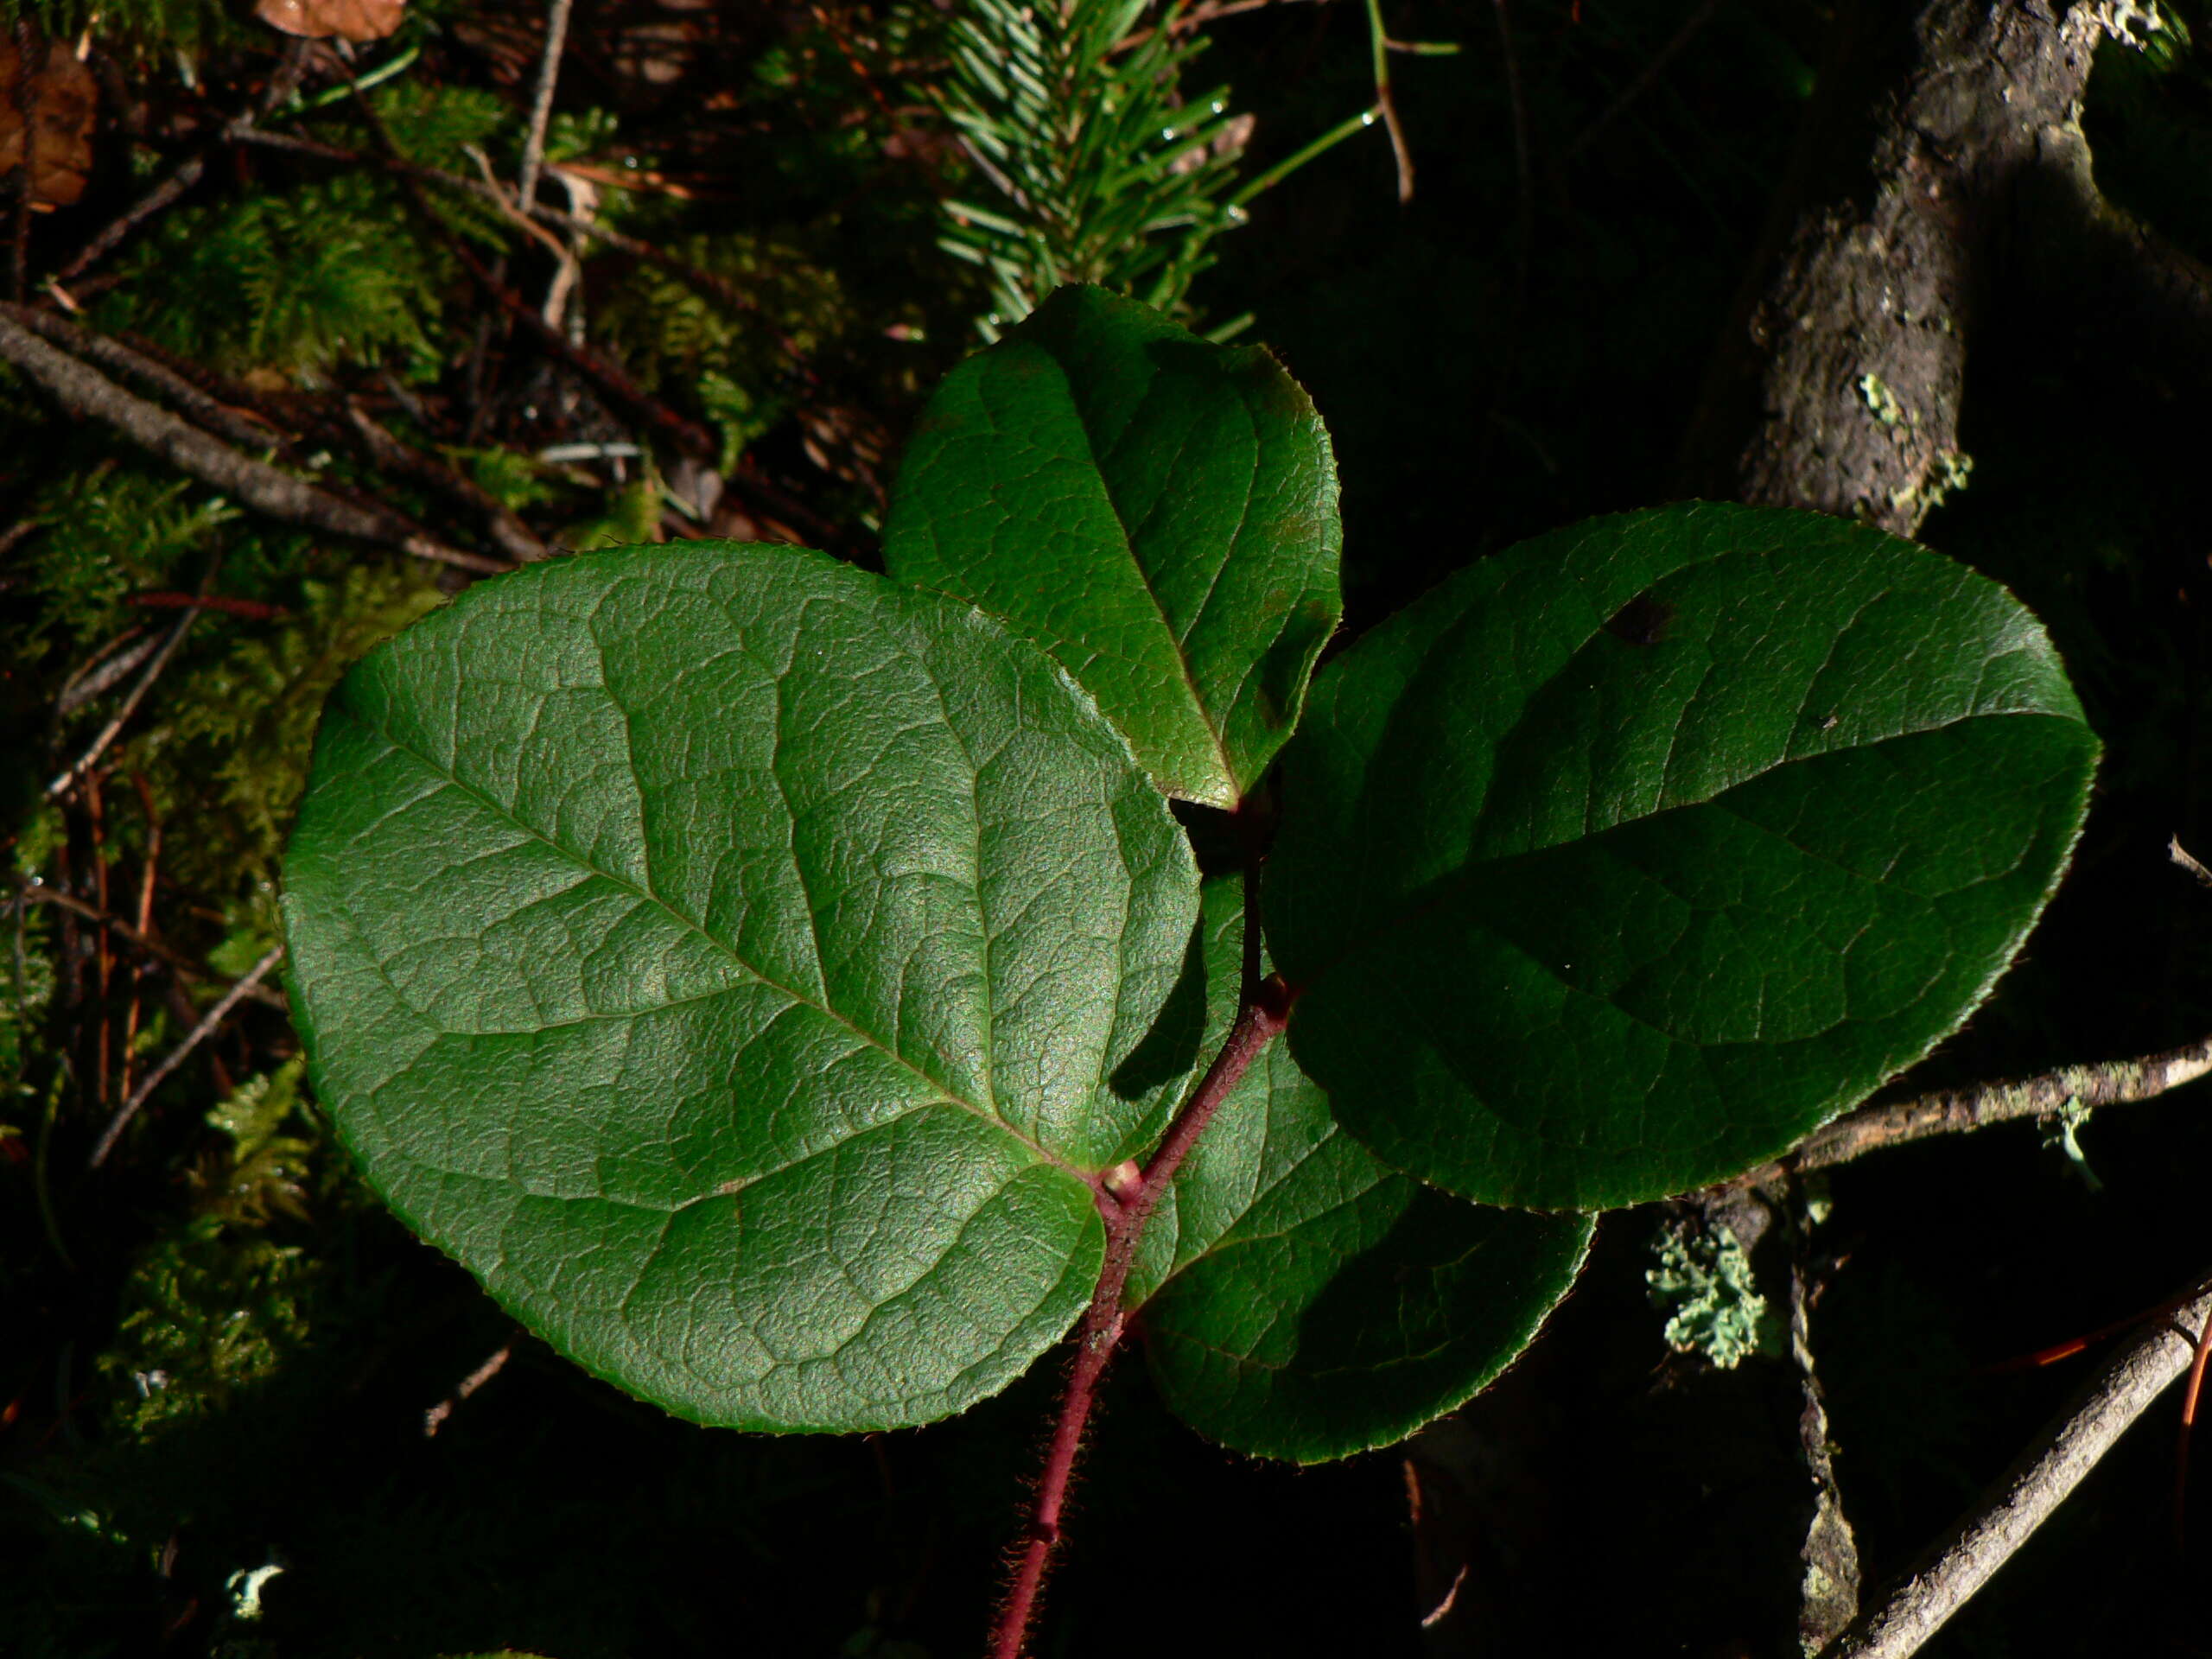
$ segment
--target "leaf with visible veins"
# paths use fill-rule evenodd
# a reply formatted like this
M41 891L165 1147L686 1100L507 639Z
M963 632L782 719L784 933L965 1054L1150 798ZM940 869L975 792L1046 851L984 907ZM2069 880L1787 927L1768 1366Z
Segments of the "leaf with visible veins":
M1267 932L1277 964L1300 991L1287 1036L1340 1122L1387 1163L1470 1198L1556 1209L1632 1205L1721 1179L1777 1155L1955 1031L2006 967L2054 887L2081 827L2098 746L2042 626L2003 588L1952 562L1873 531L1807 513L1699 505L1590 521L1480 562L1372 632L1323 673L1283 766L1283 830L1269 868Z
M1198 886L1186 842L1117 734L1047 657L969 607L792 549L694 543L581 555L479 585L364 659L329 702L284 874L292 991L318 1094L376 1186L411 1227L466 1264L519 1319L593 1371L696 1421L782 1430L887 1427L944 1416L1004 1386L1065 1333L1092 1294L1104 1237L1088 1178L1156 1141L1194 1058L1204 1003L1190 963Z
M1326 1100L1279 1040L1260 1057L1222 1106L1164 1196L1141 1243L1130 1292L1154 1378L1173 1408L1200 1432L1246 1453L1313 1463L1395 1443L1475 1395L1523 1350L1579 1274L1593 1228L1587 1217L1487 1208L1457 1199L1385 1167L1332 1121ZM1210 1025L1202 1053L1217 1049L1236 1013L1243 920L1240 882L1215 878L1205 890Z
M932 397L902 464L885 536L886 566L893 576L968 599L1046 648L1096 699L1165 793L1217 807L1235 806L1296 726L1314 662L1341 616L1337 474L1326 434L1306 395L1264 350L1208 345L1149 308L1095 287L1064 288L998 344L963 364Z

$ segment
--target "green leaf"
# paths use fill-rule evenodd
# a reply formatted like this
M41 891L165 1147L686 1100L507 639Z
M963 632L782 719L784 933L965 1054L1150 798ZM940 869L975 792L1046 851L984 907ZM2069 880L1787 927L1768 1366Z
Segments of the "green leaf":
M1269 868L1268 936L1277 963L1300 992L1287 1037L1341 1122L1388 1163L1469 1198L1541 1207L1624 1205L1719 1180L1777 1154L1955 1030L2007 964L2053 888L2080 827L2098 747L2041 626L2003 589L1955 563L1868 529L1782 511L1700 505L1595 520L1490 558L1449 581L1330 666L1284 766L1284 831Z
M1587 1217L1484 1208L1452 1198L1384 1167L1332 1121L1326 1100L1279 1041L1264 1052L1222 1107L1163 1198L1142 1239L1130 1284L1154 1376L1173 1409L1202 1433L1247 1453L1312 1463L1395 1443L1473 1395L1519 1354L1578 1275L1593 1227ZM1215 879L1205 891L1210 1054L1219 1047L1236 1010L1243 918L1239 883Z
M1338 486L1327 436L1306 394L1263 350L1211 346L1145 308L1095 288L1064 289L1001 342L964 363L933 397L903 462L884 541L887 568L894 577L966 598L1044 646L1096 697L1165 793L1219 807L1235 806L1296 725L1314 660L1339 620Z
M1150 1144L1195 1053L1198 1004L1173 998L1196 922L1196 880L1185 841L1114 732L1049 659L973 610L796 550L695 543L576 556L477 586L363 661L329 702L285 874L294 995L318 1096L391 1206L556 1347L634 1393L698 1421L774 1429L889 1427L945 1415L1002 1387L1065 1332L1089 1299L1103 1255L1103 1228L1086 1177Z

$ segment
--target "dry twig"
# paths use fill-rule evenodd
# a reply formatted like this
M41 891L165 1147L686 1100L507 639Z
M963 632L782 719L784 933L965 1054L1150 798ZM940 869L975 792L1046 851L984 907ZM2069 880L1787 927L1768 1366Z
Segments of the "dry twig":
M120 707L83 753L48 783L44 793L48 800L56 798L75 785L89 771L124 728L203 612L197 607L185 609L167 634Z
M109 1122L87 1160L87 1169L97 1169L105 1161L117 1140L151 1093L226 1019L233 1008L266 976L283 955L283 945L275 946L209 1010L196 1027L151 1070Z
M461 1382L451 1395L425 1412L423 1433L425 1438L434 1437L459 1406L495 1376L505 1366L512 1357L513 1344L509 1342L493 1351L480 1365Z
M215 398L172 369L114 338L34 308L0 303L0 315L16 322L73 357L135 381L187 420L231 444L255 450L284 444L284 436L250 414Z
M519 170L517 196L525 205L534 200L543 160L544 144L571 9L571 0L551 0L544 43Z
M512 568L505 563L446 545L389 509L348 502L295 476L241 454L195 426L124 391L89 365L44 341L10 316L0 315L0 357L17 367L74 416L96 417L183 472L272 518L395 550L422 558L487 575Z
M2169 1320L2157 1321L2126 1344L1993 1485L1982 1502L1929 1552L1923 1563L1883 1596L1821 1654L1821 1659L1904 1659L1917 1651L2032 1535L2149 1405L2189 1368L2197 1345L2188 1327L2201 1331L2212 1314L2212 1294L2205 1294Z
M213 139L185 158L172 173L86 243L50 280L54 288L69 284L120 244L141 225L168 208L193 189L204 176L208 156L219 144L238 141L252 130L255 120L271 112L296 92L310 60L309 41L290 39L258 102L257 109L239 114L222 124Z
M345 410L355 436L372 460L383 469L405 475L440 493L479 518L488 538L505 555L521 563L547 557L548 546L522 520L479 486L437 458L410 448L349 399Z
M2212 1036L2192 1044L2133 1059L2065 1067L2037 1077L1935 1092L1852 1112L1814 1133L1783 1159L1751 1171L1725 1185L1766 1185L1792 1170L1802 1173L1840 1165L1880 1149L1938 1135L1968 1132L2006 1122L2148 1100L2212 1073Z
M182 982L226 983L178 952L128 923L55 887L41 883L18 888L16 902L19 908L34 903L49 904L72 916L93 923L168 966L177 979ZM257 984L246 993L255 1001L282 1011L289 1006L281 991ZM233 987L240 982L228 982L226 988Z

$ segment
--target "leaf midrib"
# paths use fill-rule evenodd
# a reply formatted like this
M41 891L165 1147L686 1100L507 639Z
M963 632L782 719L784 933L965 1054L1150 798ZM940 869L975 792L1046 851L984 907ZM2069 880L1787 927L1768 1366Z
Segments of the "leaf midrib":
M1872 742L1783 757L1700 799L1681 801L1537 847L1521 849L1511 854L1464 857L1447 871L1423 884L1424 897L1414 902L1403 898L1381 919L1348 931L1345 942L1296 988L1300 995L1321 983L1344 962L1371 949L1377 942L1447 902L1453 894L1474 880L1482 868L1601 839L1615 831L1675 813L1714 805L1753 828L1765 830L1806 857L1837 866L1859 879L1881 881L1797 844L1721 804L1724 797L1789 767L1840 754L1879 748L1890 743L1929 734L1980 719L2037 717L2074 726L2083 723L2044 709L2018 709L1971 712L1914 729L1889 734Z
M1052 355L1084 442L1086 458L1119 533L1120 546L1157 617L1201 727L1205 732L1232 799L1242 798L1243 786L1227 750L1224 734L1217 724L1198 685L1184 637L1178 635L1142 560L1138 556L1133 531L1102 461L1090 421L1075 393L1066 365ZM1230 539L1232 549L1243 530L1249 507L1250 481L1247 482L1247 500ZM1215 571L1216 586L1230 555L1224 552ZM1205 607L1202 602L1188 632L1195 632ZM1255 448L1260 447L1256 423L1252 425ZM1249 415L1249 408L1240 397L1238 404Z
M1013 1128L1002 1117L950 1090L901 1053L828 1002L816 1001L761 970L729 945L648 888L605 869L588 857L541 831L499 800L463 779L347 702L343 712L378 738L525 835L553 850L581 869L660 911L683 929L698 937L758 982L837 1024L926 1085L941 1103L967 1112L988 1123L1033 1153L1039 1161L1090 1184L1084 1173ZM642 802L644 791L632 772L630 779Z

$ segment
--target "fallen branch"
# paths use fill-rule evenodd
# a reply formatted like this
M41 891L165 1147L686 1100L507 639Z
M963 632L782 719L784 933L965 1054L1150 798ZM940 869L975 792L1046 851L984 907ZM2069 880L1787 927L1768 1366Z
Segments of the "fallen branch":
M2188 1327L2201 1331L2212 1315L2212 1294L2181 1310L2172 1321L2157 1321L2124 1347L1994 1484L1980 1506L1959 1522L1914 1569L1821 1653L1821 1659L1904 1659L1917 1651L2022 1546L2150 1404L2189 1368L2197 1345Z
M1830 1421L1810 1340L1810 1311L1817 1294L1808 1233L1810 1220L1802 1185L1791 1188L1789 1207L1789 1354L1797 1375L1800 1400L1798 1427L1799 1452L1812 1489L1811 1513L1799 1554L1803 1568L1799 1599L1798 1633L1802 1648L1813 1652L1847 1628L1859 1611L1862 1586L1859 1546L1837 1484Z
M207 158L205 151L191 154L168 175L81 247L51 280L57 285L67 285L124 240L132 231L183 197L200 182L205 173Z
M118 340L35 308L0 303L0 315L35 333L68 354L133 381L189 422L233 445L254 449L283 445L286 437L252 416L212 396L174 370Z
M1815 1132L1786 1157L1738 1177L1727 1186L1764 1185L1791 1171L1804 1173L1847 1162L1872 1152L1935 1135L1969 1132L2004 1122L2151 1099L2212 1073L2212 1036L2187 1046L2133 1059L2065 1067L2036 1077L1929 1093L1853 1112Z
M1706 379L1683 454L1682 492L1857 518L1910 537L1936 504L1964 483L1968 463L1959 446L1959 417L1968 341L1986 317L2005 226L2016 222L2018 186L2038 165L2052 135L2075 126L2104 14L2088 1L1916 0L1904 7L1845 0L1827 33L1828 48L1768 231Z
M1792 1161L1802 1173L1845 1162L1878 1148L1935 1135L1966 1132L2020 1118L2046 1116L2071 1107L2089 1109L2150 1099L2212 1072L2212 1037L2185 1046L2133 1059L2066 1067L2037 1077L1921 1096L1912 1100L1849 1116L1815 1134L1794 1153Z
M512 568L506 563L447 546L390 510L349 503L304 480L245 455L187 422L126 391L96 370L49 344L8 315L0 315L0 356L47 391L72 416L97 418L177 468L270 518L476 572L492 575Z
M275 946L209 1010L196 1027L150 1071L109 1122L87 1160L87 1169L97 1169L105 1161L118 1139L148 1097L228 1016L282 958L285 948L281 944Z
M53 702L55 717L66 716L101 695L144 664L159 646L158 639L146 635L143 627L132 628L95 656L94 661L67 680Z
M410 448L349 399L345 411L353 432L372 461L385 471L403 474L446 496L481 521L486 535L502 552L520 563L548 557L549 547L521 519L478 485L436 458Z
M231 393L242 402L226 402L144 349L44 312L0 304L0 312L76 357L131 378L193 423L240 447L289 448L289 441L241 391ZM489 541L518 563L545 558L549 550L540 538L495 499L446 463L404 444L349 401L345 426L321 418L311 423L311 430L346 439L381 470L401 474L443 495L480 521Z

